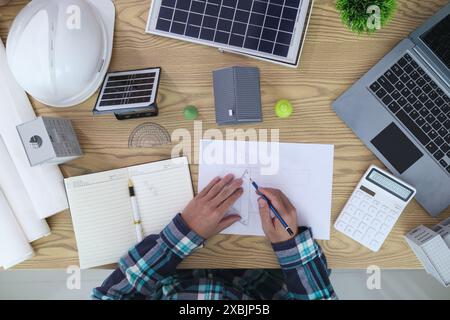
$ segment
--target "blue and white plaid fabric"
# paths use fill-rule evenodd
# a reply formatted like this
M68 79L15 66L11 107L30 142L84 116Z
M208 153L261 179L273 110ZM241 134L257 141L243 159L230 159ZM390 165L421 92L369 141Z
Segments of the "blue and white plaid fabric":
M281 266L280 270L257 269L247 270L238 269L234 270L176 270L182 260L203 244L204 240L186 225L179 213L166 228L158 235L150 235L130 250L119 262L119 266L104 282L100 287L94 289L92 295L93 299L175 299L186 300L199 299L214 300L229 299L233 300L254 299L337 299L330 281L326 259L320 247L312 237L310 229L302 228L297 236L289 241L272 245Z

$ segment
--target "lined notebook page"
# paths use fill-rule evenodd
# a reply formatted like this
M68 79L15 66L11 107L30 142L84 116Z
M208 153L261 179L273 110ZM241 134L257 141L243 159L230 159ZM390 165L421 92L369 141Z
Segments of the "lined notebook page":
M162 161L138 166L130 167L129 170L130 177L133 181L137 198L144 234L146 235L159 233L173 218L177 213L181 212L188 203L193 197L193 189L187 159L185 157L175 159Z
M136 235L131 208L131 204L128 191L128 169L119 169L98 173L65 179L67 192L76 238L81 268L88 268L106 264L117 263L120 257L124 255L130 247L136 243Z

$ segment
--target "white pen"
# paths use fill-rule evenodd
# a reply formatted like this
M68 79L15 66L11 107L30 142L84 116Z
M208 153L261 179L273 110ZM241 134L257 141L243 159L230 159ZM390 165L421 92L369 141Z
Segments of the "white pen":
M135 225L138 242L141 242L143 239L143 233L140 215L139 209L136 196L135 195L134 187L133 183L131 179L129 179L128 184L129 189L129 193L131 201L133 215L134 225Z

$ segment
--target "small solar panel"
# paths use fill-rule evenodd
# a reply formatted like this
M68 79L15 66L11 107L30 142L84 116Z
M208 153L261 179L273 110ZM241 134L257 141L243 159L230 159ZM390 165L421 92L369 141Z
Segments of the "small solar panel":
M108 73L105 78L96 105L93 112L97 114L108 113L120 113L146 111L150 108L156 108L155 100L159 82L160 72L160 68L145 69Z
M245 54L293 65L297 64L307 24L309 19L311 0L154 0L150 12L147 28L147 32L209 45Z

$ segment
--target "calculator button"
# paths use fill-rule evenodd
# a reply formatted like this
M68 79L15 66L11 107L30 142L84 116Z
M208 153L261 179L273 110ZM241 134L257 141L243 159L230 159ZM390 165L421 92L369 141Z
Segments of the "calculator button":
M363 222L361 222L358 227L358 231L359 230L363 233L365 233L368 227L368 225Z
M356 209L353 205L349 205L346 209L345 211L349 213L349 214L353 214L354 213Z
M388 233L390 229L388 225L384 224L382 224L380 228L380 232L384 233L384 234Z
M352 227L348 225L345 229L344 231L349 235L352 235L354 233L355 229Z
M370 208L369 206L368 212L372 214L376 214L377 213L377 209L373 206L371 206Z
M359 210L356 210L355 214L354 212L354 217L358 218L358 219L362 220L362 219L364 215L363 211Z
M360 206L359 205L361 201L362 200L358 197L353 197L351 201L352 204L356 206Z
M371 224L372 227L377 230L379 229L381 225L381 221L380 221L377 219L375 219Z
M380 246L380 242L376 241L377 240L372 240L369 247L374 251L378 250L379 246Z
M347 213L343 213L345 214L342 214L340 218L343 222L348 223L349 223L351 217Z
M346 225L344 222L340 221L338 221L335 226L337 230L342 231L346 230L345 229Z
M376 230L372 228L371 229L370 227L367 231L366 236L367 237L373 238L374 234L375 236Z
M368 195L364 195L364 199L365 201L369 201L369 202L373 199Z
M391 210L389 213L390 215L396 217L398 215L398 211Z
M380 221L384 221L387 215L386 214L386 213L379 211L377 215L377 217Z
M389 208L387 206L383 205L381 208L382 213L383 212L387 212Z
M391 216L387 216L385 222L388 226L392 226L394 223L394 218Z
M369 224L373 219L373 216L372 216L368 214L366 214L363 219L364 222Z
M364 201L359 205L361 206L359 206L361 210L366 211L367 211L368 207L369 207L369 203L365 201Z
M359 219L353 218L350 220L350 224L351 226L356 228L357 226L359 221L357 220Z
M371 203L376 207L380 206L380 202L376 200L375 200Z
M362 242L368 246L369 246L370 242L372 241L373 237L374 236L376 232L373 228L369 228L363 238Z
M358 241L360 241L361 240L363 235L361 231L357 230L356 230L353 235L354 239Z
M375 240L380 241L378 242L382 242L384 240L385 236L385 235L381 233L377 233L375 236Z

